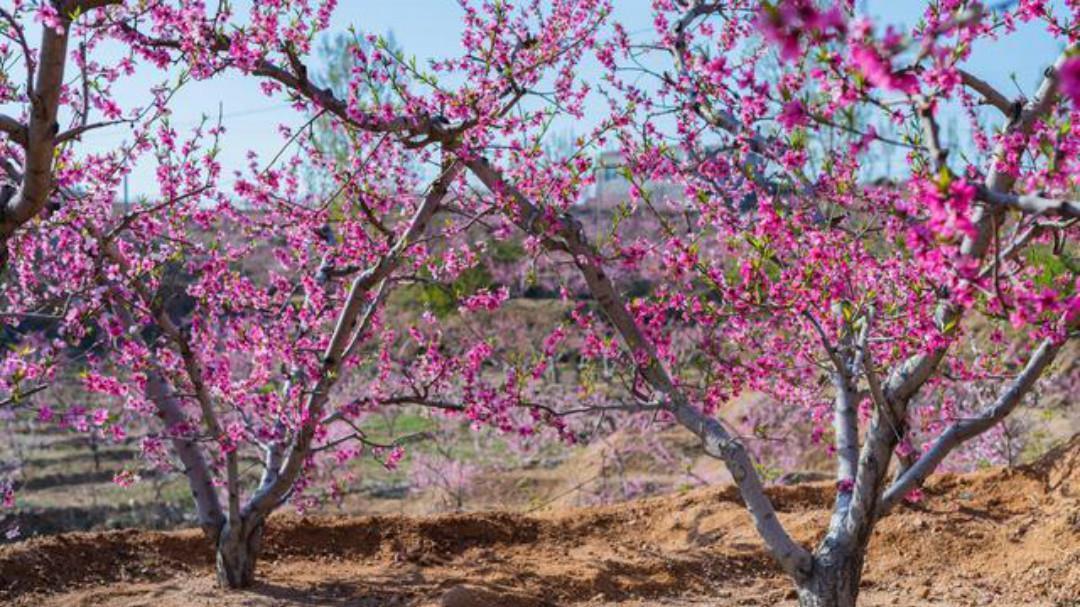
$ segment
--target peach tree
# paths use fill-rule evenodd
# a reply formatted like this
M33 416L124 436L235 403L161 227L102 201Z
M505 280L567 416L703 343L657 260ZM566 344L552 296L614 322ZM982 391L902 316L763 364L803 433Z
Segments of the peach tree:
M367 452L393 464L407 440L383 445L369 439L360 421L379 408L414 405L520 437L577 440L571 419L643 417L688 428L729 471L764 544L795 585L801 605L854 605L869 540L877 521L910 497L951 452L991 430L1018 408L1077 331L1080 309L1077 287L1074 117L1080 89L1073 8L1036 1L992 5L960 0L931 1L913 28L888 27L857 14L851 2L654 0L651 33L630 35L604 0L462 2L461 53L420 64L374 35L353 46L347 85L323 87L308 68L313 37L327 26L334 1L257 2L241 17L229 4L150 2L22 2L6 15L12 52L36 67L35 51L86 66L85 49L70 53L49 41L70 31L115 39L129 51L129 60L202 80L239 72L339 132L332 155L307 126L284 133L290 153L247 168L230 188L221 180L213 123L183 139L156 115L167 112L164 92L152 110L129 115L154 135L110 158L79 158L69 136L46 114L46 136L35 136L42 88L6 81L8 99L28 102L26 112L0 121L11 156L42 183L8 188L6 314L48 313L62 319L51 336L31 335L5 361L4 378L14 404L27 383L77 366L84 386L112 403L100 410L66 411L60 423L140 432L145 455L186 474L203 529L216 546L220 582L235 587L251 584L267 515L290 500L303 505L335 466ZM812 548L792 540L765 490L749 437L722 419L722 405L746 390L770 395L770 415L798 415L835 458L836 498L824 538ZM509 357L514 333L482 319L508 306L508 286L450 291L463 326L431 312L403 324L386 310L393 292L416 285L446 285L489 260L507 242L519 243L528 260L518 271L545 276L568 311L533 352ZM1020 24L1039 25L1062 46L1028 96L1011 97L965 67L976 48L989 47ZM586 228L577 206L596 179L598 152L618 150L618 173L629 185L607 220ZM158 166L160 197L133 209L117 209L113 199L125 154L147 153ZM609 373L557 382L548 370L571 353L583 365L602 364ZM556 152L545 146L552 125L587 120L596 125ZM61 78L56 103L107 109L108 94L89 104ZM33 18L43 23L38 51L19 34ZM323 172L329 191L305 190L302 171ZM949 116L965 125L961 137L946 137L940 124ZM880 157L898 149L904 166L881 168ZM89 355L72 356L72 345L90 339ZM21 408L50 419L44 405ZM107 82L99 66L84 77Z

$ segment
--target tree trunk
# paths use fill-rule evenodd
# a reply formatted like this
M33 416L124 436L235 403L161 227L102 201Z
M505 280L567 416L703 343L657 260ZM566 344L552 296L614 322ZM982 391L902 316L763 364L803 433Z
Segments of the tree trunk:
M226 524L218 539L216 553L216 566L218 583L221 587L235 589L250 587L255 581L255 565L261 549L263 526L262 521L241 520L240 525Z
M815 556L812 576L797 585L798 607L855 607L858 595L862 569L862 558L849 553L826 553Z

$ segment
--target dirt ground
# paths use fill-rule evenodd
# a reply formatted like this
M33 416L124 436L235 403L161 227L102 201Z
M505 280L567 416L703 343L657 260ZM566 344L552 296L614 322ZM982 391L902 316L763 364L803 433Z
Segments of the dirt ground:
M0 547L0 602L17 606L102 605L111 607L203 605L246 606L311 605L350 606L536 607L553 605L608 606L794 605L791 588L767 558L732 488L724 487L595 508L561 508L529 515L497 511L456 515L299 518L281 515L272 521L256 588L241 592L220 591L213 583L209 550L196 531L71 533ZM933 478L923 503L903 509L879 523L863 581L862 606L916 606L1020 605L1080 607L1080 436L1031 467ZM775 488L771 490L782 519L798 540L811 543L819 537L833 492L827 483Z

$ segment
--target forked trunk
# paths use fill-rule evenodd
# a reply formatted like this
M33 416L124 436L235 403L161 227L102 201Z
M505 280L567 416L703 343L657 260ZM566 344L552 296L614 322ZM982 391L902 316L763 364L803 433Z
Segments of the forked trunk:
M797 589L799 607L855 607L858 595L862 569L862 558L851 554L826 553L815 556L812 575L806 580L799 584Z
M250 587L255 581L255 565L261 549L263 526L261 521L245 521L238 525L226 524L219 537L216 552L216 566L218 583L221 587L235 589Z

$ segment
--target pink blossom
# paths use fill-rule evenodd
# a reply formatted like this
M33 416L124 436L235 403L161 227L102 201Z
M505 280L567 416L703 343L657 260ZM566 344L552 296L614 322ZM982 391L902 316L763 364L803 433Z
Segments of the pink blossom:
M138 475L134 472L132 470L124 469L114 475L113 482L117 485L124 488L128 488L134 485L139 479Z
M922 502L925 497L925 492L921 489L913 489L904 496L904 500L909 503L913 503L914 504Z
M722 85L724 79L728 74L727 61L725 57L721 55L713 58L707 62L705 66L706 72L711 83L716 86Z
M815 36L825 40L843 33L846 28L846 20L840 7L835 5L823 11L819 10L812 0L782 0L775 4L763 3L757 24L765 38L780 48L781 58L785 61L797 60L802 54L802 38Z
M809 117L801 101L793 100L784 104L783 108L777 118L781 125L785 127L789 131L799 127L805 126L809 121Z
M399 445L395 445L387 455L383 465L389 470L395 470L405 456L405 449Z
M95 426L100 427L104 426L107 421L109 417L109 410L104 408L100 408L95 410L92 417L92 421Z
M497 309L509 298L509 292L506 287L502 287L494 291L486 289L482 289L464 299L462 303L461 310L472 312L483 310L489 311Z
M53 29L59 35L63 35L65 28L64 22L56 8L51 2L41 2L38 9L37 18L44 26Z
M894 72L891 64L873 47L863 44L854 44L851 51L851 57L854 64L865 77L870 84L887 90L903 92L908 95L918 93L919 83L913 74L907 73L902 74Z
M1070 98L1074 105L1080 106L1080 57L1074 57L1067 60L1062 66L1059 72L1060 86L1063 94Z

